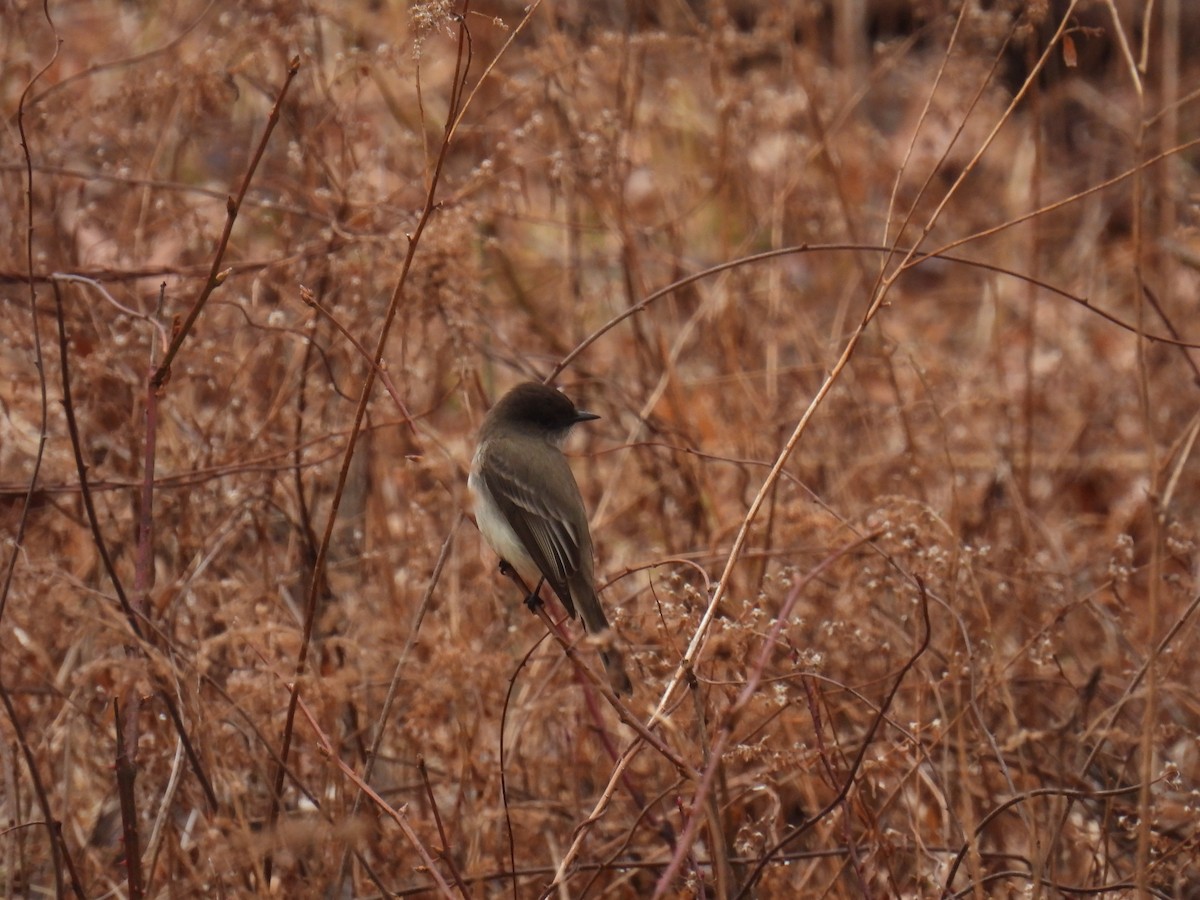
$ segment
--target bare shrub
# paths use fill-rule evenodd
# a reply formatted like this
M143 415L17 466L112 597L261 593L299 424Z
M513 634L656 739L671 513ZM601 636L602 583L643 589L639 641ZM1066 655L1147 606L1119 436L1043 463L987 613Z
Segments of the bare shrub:
M1195 895L1200 716L1195 695L1197 572L1195 161L1198 63L1182 50L1200 31L1189 5L1166 0L1146 22L1131 4L904 3L847 4L555 4L467 9L446 4L66 5L7 4L0 15L6 131L0 235L0 520L6 540L0 596L0 878L6 894L367 896L408 894L678 896ZM471 523L464 476L486 404L517 379L552 376L602 419L570 447L594 529L603 600L627 649L637 692L619 711L528 612ZM575 656L596 670L596 650L583 640Z

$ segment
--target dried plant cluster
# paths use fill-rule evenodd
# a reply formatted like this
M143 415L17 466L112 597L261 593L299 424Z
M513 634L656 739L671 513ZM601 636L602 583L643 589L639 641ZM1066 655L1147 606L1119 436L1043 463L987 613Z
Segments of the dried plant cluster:
M0 882L5 896L762 896L1198 896L1198 376L1196 189L1200 18L1184 0L1067 3L883 2L852 4L517 5L98 3L6 3L0 13L4 115L0 276L0 700ZM550 375L601 419L569 446L592 520L603 596L636 676L624 722L501 576L469 517L464 475L486 405L517 380ZM596 670L596 648L581 640L577 657Z

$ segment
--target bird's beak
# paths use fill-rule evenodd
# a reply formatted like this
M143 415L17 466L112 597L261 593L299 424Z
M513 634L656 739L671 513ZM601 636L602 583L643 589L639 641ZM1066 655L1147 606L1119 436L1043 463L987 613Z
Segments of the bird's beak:
M576 424L587 421L599 419L601 418L599 415L582 410L577 410L574 420Z

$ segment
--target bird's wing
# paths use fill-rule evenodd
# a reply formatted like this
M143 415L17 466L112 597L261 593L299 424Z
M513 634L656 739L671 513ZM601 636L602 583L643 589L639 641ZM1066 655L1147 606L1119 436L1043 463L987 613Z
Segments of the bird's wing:
M485 485L524 547L573 618L576 613L568 582L581 568L584 553L590 553L590 545L585 546L588 537L579 535L562 510L583 505L578 490L564 457L556 452L548 464L563 468L553 483L568 486L572 493L566 496L557 496L551 493L551 484L529 464L529 454L521 452L519 447L509 447L505 453L489 453L481 475ZM540 461L547 463L544 454Z

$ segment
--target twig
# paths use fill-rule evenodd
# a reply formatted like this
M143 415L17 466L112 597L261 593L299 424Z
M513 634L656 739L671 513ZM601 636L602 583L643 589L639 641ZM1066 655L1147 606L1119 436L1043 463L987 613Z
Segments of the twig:
M161 351L165 352L169 343L169 339L166 329L157 316L141 312L126 306L118 301L108 290L105 286L95 279L77 274L55 272L50 275L50 281L85 284L96 290L105 301L130 317L146 321L159 333Z
M509 862L513 877L509 879L512 892L513 900L518 900L517 871L515 841L509 801L507 773L508 748L506 738L508 716L517 682L515 672L508 685L500 718L499 740L501 801L503 807L509 854ZM545 638L543 634L533 645L525 655L518 670L524 667Z
M207 6L175 36L161 46L136 55L108 62L99 63L67 76L44 90L31 101L31 105L38 104L56 93L80 80L86 79L100 73L135 66L169 52L178 46L189 34L195 30L217 3L217 0L210 0Z
M954 181L945 192L923 227L921 241L930 234L951 200L974 171L1004 126L1014 114L1016 109L1057 47L1063 32L1070 23L1079 0L1070 0L1068 7L1062 14L1056 31L1031 69L1022 86L1018 89L968 162L962 167ZM916 247L905 256L896 272L900 271L908 265L916 254ZM1002 59L998 53L993 60L993 73ZM880 288L886 290L891 278L881 280ZM972 106L979 101L978 94L972 102Z
M157 478L155 484L157 490L183 490L234 474L260 473L275 474L296 467L294 460L286 461L297 449L301 450L344 437L349 431L333 430L295 446L278 449L240 462L199 467L189 471ZM120 492L139 487L141 482L129 479L94 481L86 481L87 493ZM43 484L40 490L50 494L84 494L81 481ZM305 468L316 467L342 454L340 449L307 462ZM369 426L368 431L391 427L397 423L393 420L386 420ZM0 497L12 497L16 490L0 482ZM80 458L79 464L86 466Z
M145 895L145 887L141 859L135 786L137 771L136 754L137 746L136 735L131 739L125 732L125 723L130 717L128 712L122 709L120 698L113 698L113 716L116 739L115 771L122 829L122 841L127 885L130 897L139 900ZM135 685L125 692L127 696L137 690ZM136 706L132 720L136 728Z
M840 243L792 245L728 260L683 277L653 292L638 303L618 313L586 337L550 371L545 380L550 384L588 348L620 323L644 311L659 300L683 288L725 271L786 256L806 253L851 251L887 254L895 253L914 257L901 267L901 271L911 270L932 259L979 268L1031 283L1082 306L1126 331L1137 334L1137 326L1095 306L1087 299L1050 283L989 262L951 255L948 251L972 241L980 239L1087 196L1099 189L1111 186L1131 176L1137 169L1131 169L1115 177L1097 188L1083 191L990 229L950 243L936 250L919 255L917 247L900 248L868 243ZM1146 340L1200 350L1200 342L1190 342L1161 335L1143 334ZM1189 149L1200 142L1199 138L1172 149L1149 161L1145 165Z
M461 513L445 539L424 594L412 621L407 639L394 667L386 696L378 714L375 732L363 766L362 781L370 783L388 723L393 721L392 712L409 656L416 642L420 629L439 583L457 531L465 517ZM339 883L343 883L348 874L349 856L347 852L342 858L339 868ZM350 816L357 814L361 804L361 794L355 796Z
M408 237L407 251L381 326L372 360L363 383L333 494L324 530L318 546L306 599L303 631L295 668L296 689L292 691L281 736L280 760L271 779L272 791L268 820L272 828L278 818L282 802L284 773L293 740L295 718L300 698L299 686L306 672L317 614L317 599L324 583L327 556L358 440L379 369L394 321L402 301L419 242L436 208L436 194L449 148L449 137L453 123L460 110L461 92L467 76L465 11L469 4L467 0L459 25L458 55L452 81L453 87L443 139L426 194L426 201L413 231ZM269 876L273 864L268 856L264 863L264 873Z
M418 854L443 896L453 898L453 893L437 868L432 856L425 847L412 827L403 811L395 809L381 797L347 764L338 755L328 737L320 727L311 711L299 696L298 684L288 684L289 691L296 700L297 706L315 735L322 754L334 763L343 774L374 802L376 807L395 822Z
M392 380L388 371L379 365L358 339L346 329L338 319L317 300L312 290L300 285L300 297L303 302L322 316L349 342L364 360L378 372L378 376L410 429L415 436L418 432L415 423Z
M1149 157L1142 162L1087 188L998 224L950 241L931 251L913 254L912 259L903 264L903 268L912 268L933 257L947 259L945 252L995 235L1032 219L1042 216L1095 194L1101 193L1129 179L1138 177L1144 170L1162 161L1187 152L1200 144L1200 138L1195 138ZM1156 342L1177 343L1166 338L1146 334L1143 338ZM1125 328L1136 333L1136 326L1118 322Z
M1157 296L1148 285L1142 284L1142 291L1146 299L1151 305L1174 339L1179 340L1180 334L1159 301ZM1189 348L1183 347L1181 353L1194 375L1194 383L1200 386L1200 367L1186 350Z
M70 441L74 457L80 494L91 531L92 539L131 631L139 640L145 640L145 635L139 617L136 613L117 573L101 529L88 477L88 466L83 457L82 445L72 396L67 333L60 288L53 284L58 335L61 386L63 395L62 402Z
M246 171L236 197L227 197L225 226L217 244L207 278L189 313L178 328L161 362L150 378L151 387L155 390L161 389L170 377L171 365L212 293L226 279L228 272L222 272L220 268L232 232L233 226L258 165L263 156L270 137L278 121L282 104L287 92L299 69L300 58L296 55L290 62L285 80L276 98L261 139Z
M147 843L145 853L148 863L147 869L149 876L147 887L148 892L153 881L167 820L173 806L183 770L185 757L183 740L178 740L166 786L163 792Z
M33 334L34 364L38 373L41 406L39 442L32 473L26 491L11 553L5 571L3 583L0 587L0 620L3 617L18 557L28 523L28 518L42 464L47 436L48 402L44 362L41 347L41 337L37 309L37 296L33 278L33 258L34 210L32 157L24 126L25 103L34 85L56 62L62 43L49 16L48 7L42 10L55 37L55 49L49 61L36 73L23 90L18 104L17 119L18 131L25 164L26 211L25 261L26 265L25 279L29 295L29 309ZM60 879L59 887L61 892L61 875L55 854L56 871ZM52 818L46 809L47 822Z
M749 675L735 702L726 710L716 730L716 737L708 751L708 762L693 799L687 820L678 841L673 859L657 881L654 897L662 897L668 892L694 841L702 820L705 816L706 800L726 747L742 715L756 695L767 665L774 652L785 624L790 620L791 612L804 589L839 560L856 549L876 539L880 534L873 533L865 536L829 555L792 587L787 597L775 616L773 626L760 648L754 664L749 670ZM867 737L866 743L870 743L873 730ZM689 679L693 676L689 670Z
M965 122L965 115L952 141L948 142L938 162L932 166L925 181L920 187L893 240L888 235L902 181L917 143L916 138L929 116L935 94L942 81L952 56L962 23L969 11L964 5L957 16L935 75L927 93L911 137L907 143L904 156L897 168L883 221L884 241L895 245L903 236L915 212L918 202L925 193L941 165L947 157ZM978 94L972 102L977 102ZM1005 37L1006 44L1010 36Z
M26 102L33 87L57 61L62 42L50 17L48 6L43 6L43 14L55 38L54 50L49 61L35 73L23 90L18 104L17 123L25 166L26 222L25 249L26 278L34 348L34 364L38 374L40 397L39 441L32 472L25 492L18 524L0 588L0 619L3 618L24 539L42 465L47 437L48 409L48 394L37 309L37 296L33 278L34 207L32 157L24 125ZM55 817L34 755L28 743L24 725L18 717L7 688L0 680L0 696L27 765L30 777L47 832L51 863L58 897L64 895L63 863L64 857L71 877L72 888L78 896L83 897L70 855L64 842L60 823Z
M1142 786L1138 784L1115 789L1096 791L1085 791L1055 787L1035 789L1015 796L1002 803L987 813L974 829L972 840L964 842L952 861L946 876L943 888L943 897L950 895L951 886L959 868L970 846L981 835L988 825L1004 812L1014 806L1038 797L1053 796L1065 797L1075 800L1084 800L1119 796L1139 792Z
M672 764L680 774L692 780L699 780L700 773L669 747L656 735L621 701L606 678L599 674L583 660L576 646L560 625L551 618L543 603L538 599L531 610L543 621L552 637L558 642L578 673L601 693L623 722L635 731L638 735ZM535 597L518 573L509 566L504 573L522 590L524 598Z
M1036 885L1042 889L1052 888L1064 896L1136 896L1137 884L1132 881L1121 881L1098 885L1077 885L1046 879L1039 879ZM1035 878L1029 871L1015 870L1004 870L990 873L978 881L947 897L958 898L977 893L977 888L985 887L996 881L1019 878L1025 881L1031 881ZM1157 898L1161 900L1174 900L1173 895L1149 886L1145 891L1145 896Z
M554 873L554 866L527 866L519 869L497 870L465 877L463 882L468 885L482 885L493 881L524 878L543 877ZM777 858L778 862L784 863L808 860L831 859L844 856L848 851L843 847L831 847L780 854ZM620 862L621 868L628 870L653 871L666 864L659 860L630 859ZM433 887L425 885L395 891L391 896L396 897L417 896L429 892ZM611 868L611 862L580 863L578 870L600 873ZM744 865L754 861L748 857L735 857L730 860L734 865ZM712 859L700 856L696 861L699 866L712 865Z
M464 900L470 900L469 894L455 865L450 850L450 843L446 835L443 823L423 755L418 760L418 769L435 822L442 846L440 857L445 861L455 885L463 896Z
M923 580L916 578L920 593L922 617L924 631L921 642L897 675L895 682L880 706L850 766L842 786L834 797L819 812L791 830L787 834L761 855L734 900L740 900L748 895L770 861L785 847L842 804L854 783L861 765L879 727L885 720L887 712L907 674L928 649L931 641L932 629L928 606L928 597Z
M56 887L56 896L60 897L64 895L62 870L64 863L70 877L72 891L81 900L87 895L83 889L71 856L67 851L60 822L52 817L50 801L33 750L29 745L25 730L18 717L7 687L0 680L0 701L13 728L14 736L27 767L37 802L43 814L42 823L47 829Z
M140 734L141 688L134 680L124 687L124 706L114 698L117 741L115 765L130 895L135 900L145 894L145 876L142 867L138 809L135 790L138 771L138 750ZM153 491L158 428L158 392L147 379L144 415L145 422L142 483L139 498L134 583L130 604L134 617L140 621L148 620L149 594L154 582L154 544ZM128 657L144 656L144 648L128 643L124 651ZM158 351L157 344L150 342L150 368L152 372ZM159 291L159 310L165 297L165 282Z

